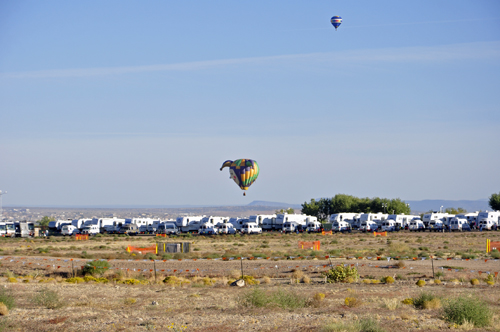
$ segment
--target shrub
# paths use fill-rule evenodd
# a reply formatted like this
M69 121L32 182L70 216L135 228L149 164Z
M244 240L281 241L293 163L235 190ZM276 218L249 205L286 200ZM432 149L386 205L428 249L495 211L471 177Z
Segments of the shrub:
M129 305L131 305L137 302L138 301L134 298L127 298L124 300L124 304Z
M393 281L395 281L393 277L389 276L385 277L384 278L384 282L387 284L391 284L395 282Z
M477 298L469 297L457 297L446 302L444 309L444 316L447 321L453 323L460 325L467 321L471 323L476 327L484 327L490 325L493 314L488 305L483 301Z
M303 276L304 275L302 271L300 270L294 270L292 274L293 278L296 279L301 279Z
M401 302L406 305L413 305L414 303L414 302L413 298L407 298L402 301Z
M59 294L55 291L47 289L42 289L38 291L38 293L33 296L32 300L35 304L43 306L48 309L55 309L59 308L63 306L63 302L59 299Z
M399 261L394 265L398 268L401 269L405 267L405 263L403 261Z
M426 309L426 303L434 300L436 299L440 300L436 296L431 293L426 292L422 292L418 297L414 298L413 299L413 305L418 309Z
M441 280L437 279L435 279L434 282L434 284L441 284Z
M327 282L331 283L336 282L344 282L350 277L354 279L354 281L358 280L359 276L358 271L356 267L344 266L344 264L339 265L325 272L324 271L324 275L327 277Z
M240 304L247 307L252 307L250 306L259 307L264 307L268 305L271 301L271 297L264 291L258 288L256 288L242 295L239 299Z
M399 302L397 298L393 298L387 299L389 298L383 298L383 301L386 308L390 310L395 310L399 306Z
M105 260L97 260L95 261L87 262L83 269L83 274L86 275L92 275L97 274L102 276L106 270L108 270L110 266L108 262Z
M17 279L14 277L10 277L7 279L9 283L17 283Z
M417 286L422 287L426 285L426 282L423 280L418 280L416 284Z
M370 318L365 318L358 321L348 322L336 322L328 324L322 327L322 331L328 332L330 331L341 332L339 331L346 332L359 332L357 331L366 332L384 332L385 330L379 326L379 324L377 321Z
M437 309L441 308L441 300L438 298L433 298L432 300L426 301L423 304L423 309Z
M310 277L306 275L302 277L301 282L304 283L309 284L311 281Z
M7 316L9 312L8 308L7 307L4 303L0 302L0 316Z
M265 275L262 279L262 283L267 284L271 284L271 282L272 282L270 277L266 276Z
M85 282L84 278L78 277L71 277L73 278L69 278L65 280L66 282L71 283L81 283Z
M479 285L480 283L478 279L474 278L470 280L470 283L473 285Z
M244 306L264 307L270 305L274 305L283 309L288 309L292 310L305 307L310 304L306 297L300 294L296 293L292 291L287 291L280 289L271 293L267 293L259 288L256 288L242 295L239 299L239 303Z
M490 252L490 256L495 259L500 259L500 252L496 249L495 249Z
M13 309L15 306L15 299L13 295L12 297L11 291L3 287L1 287L0 290L0 302L4 304L9 310Z
M257 285L261 282L258 280L257 280L252 276L244 275L242 278L245 282L246 285Z
M364 303L359 298L355 297L346 297L344 301L344 303L346 306L351 308L360 306Z

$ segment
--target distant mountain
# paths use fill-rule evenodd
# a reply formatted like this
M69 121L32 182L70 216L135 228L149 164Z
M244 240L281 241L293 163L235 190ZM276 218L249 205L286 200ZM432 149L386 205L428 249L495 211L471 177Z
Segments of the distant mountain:
M287 208L300 209L303 207L299 204L292 204L279 202L259 201L254 201L250 203L246 206L262 206L271 207L282 208L286 209Z
M434 211L439 211L442 205L443 212L447 208L462 208L470 212L479 211L492 210L489 206L487 199L481 199L479 200L429 200L413 201L405 200L405 202L410 204L411 211L417 213L426 212L431 210Z

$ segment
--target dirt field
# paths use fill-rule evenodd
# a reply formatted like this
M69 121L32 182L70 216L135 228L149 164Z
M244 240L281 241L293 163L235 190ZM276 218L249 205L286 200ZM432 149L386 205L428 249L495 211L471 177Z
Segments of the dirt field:
M15 306L7 316L0 316L0 325L6 331L143 331L148 330L227 331L340 331L345 326L364 318L371 318L384 331L433 331L458 327L443 320L441 304L429 309L416 309L414 305L403 304L402 300L418 297L424 290L440 298L442 302L460 295L472 295L485 301L493 312L493 319L489 327L472 329L478 331L500 331L500 292L497 284L490 285L485 282L486 277L500 271L500 261L485 253L486 238L499 241L498 233L414 233L400 232L382 238L367 234L337 234L332 236L267 234L256 236L189 237L160 239L151 237L98 237L85 242L61 237L46 239L0 239L1 270L0 289L15 298ZM124 248L130 244L139 247L151 246L156 242L190 241L193 251L189 254L144 255L127 253ZM294 308L271 305L259 307L244 301L257 290L269 296L278 292L295 295L306 300L303 306ZM92 281L76 283L66 282L74 273L81 274L81 266L93 259L106 259L110 267L104 273L107 282ZM353 283L326 283L322 272L341 264L356 267L361 278ZM261 284L241 288L228 286L228 282L240 276L242 261L244 274L255 277ZM298 250L298 241L321 240L321 251ZM34 301L39 294L53 294L53 305ZM396 281L389 285L378 280L389 275ZM414 284L421 279L427 282L423 288ZM479 285L472 286L470 279L478 278ZM346 304L346 298L356 299L354 304ZM162 281L168 276L177 276L166 283ZM255 258L241 261L236 257ZM137 284L125 283L132 278ZM437 256L435 260L421 258Z

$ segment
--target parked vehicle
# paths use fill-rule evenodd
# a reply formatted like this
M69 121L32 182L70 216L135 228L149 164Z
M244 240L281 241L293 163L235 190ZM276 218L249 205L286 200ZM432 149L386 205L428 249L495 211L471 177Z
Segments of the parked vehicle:
M248 222L243 225L242 228L241 232L244 234L261 234L262 232L262 228L259 227L256 223L252 223Z
M301 225L305 228L306 224L306 220L308 216L304 215L294 214L289 214L286 213L282 214L277 214L276 219L276 221L274 227L275 230L283 230L283 225L287 222L294 222Z
M247 218L230 218L229 221L234 227L236 230L237 231L241 231L243 225L249 222L249 219Z
M469 213L457 214L456 217L466 219L471 228L472 229L476 229L478 228L478 224L477 219L479 212L477 211L475 212Z
M386 219L388 220L383 221L382 226L382 231L389 232L397 231L401 228L400 226L396 224L395 220L391 219Z
M430 232L434 231L435 232L442 231L445 229L445 225L442 219L435 219L430 221L427 228Z
M81 233L80 232L79 229L75 226L71 225L64 225L61 229L61 234L64 236L70 236Z
M425 226L421 219L412 219L414 220L410 221L409 230L412 231L425 231Z
M307 226L306 231L309 233L321 232L324 229L322 223L321 223L317 221L309 221L307 224Z
M157 233L162 234L172 235L176 235L180 234L180 231L176 225L175 222L164 222L166 223L162 223L158 226Z
M100 233L100 228L96 225L88 225L83 228L81 232L82 234L95 235Z
M147 225L147 233L152 234L156 234L159 227L162 222L161 220L157 219L155 221L154 219L152 223Z
M248 219L249 222L254 222L258 224L263 230L267 230L268 231L273 230L276 220L276 215L274 214L272 215L251 215Z
M351 231L351 226L348 222L344 221L334 221L332 224L332 231L335 232L340 232Z
M477 219L479 224L479 228L483 230L497 230L500 223L500 213L499 211L489 212L491 211L487 211L485 212L480 212L478 215Z
M451 219L450 224L450 230L453 231L471 231L471 227L468 221L464 218L455 217Z
M134 235L138 235L140 231L139 232L139 228L136 224L132 223L126 223L119 228L118 233L121 234Z
M0 236L6 236L6 229L7 231L6 223L4 222L0 222Z
M351 224L354 220L358 213L338 213L330 216L329 221L331 223L341 221L347 222Z
M297 232L297 233L302 232L305 230L305 225L294 221L288 221L283 224L282 232L286 233L290 233Z
M185 216L183 217L177 217L176 221L176 225L181 232L187 232L198 231L198 230L201 225L201 220L206 216Z
M425 227L428 228L431 223L431 221L439 220L443 221L445 217L449 216L449 214L447 213L443 213L434 212L430 213L427 213L423 215L422 222L423 222Z
M30 231L28 225L29 224L25 221L14 222L15 226L15 237L29 237L30 235Z
M219 225L218 230L219 234L235 234L236 232L236 230L232 223L224 223Z
M218 234L218 230L217 227L213 224L209 222L208 222L204 224L203 224L198 231L198 234L203 235L213 235Z
M361 224L359 230L365 232L372 232L378 230L378 225L375 221L369 220L368 220L361 221Z
M414 219L419 218L419 217L415 215L395 214L390 214L387 219L389 220L389 219L394 221L395 225L394 225L396 229L403 229L408 227L410 222Z

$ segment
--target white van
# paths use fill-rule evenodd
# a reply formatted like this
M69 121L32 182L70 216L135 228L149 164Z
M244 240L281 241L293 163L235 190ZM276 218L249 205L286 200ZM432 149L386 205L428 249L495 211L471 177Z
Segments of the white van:
M175 223L176 222L164 222L166 223L162 223L158 226L157 233L161 234L165 234L170 235L174 234L176 235L180 233L179 229L178 228Z
M395 231L400 229L396 227L396 223L394 220L390 219L383 221L382 226L382 231L390 232Z
M95 235L100 233L100 228L96 225L89 225L84 227L81 232L82 234Z
M320 232L322 228L322 224L320 222L316 221L309 221L307 225L306 231L309 233L314 232Z
M332 224L332 231L337 232L351 231L350 230L350 225L348 222L344 221L334 221Z
M246 234L260 234L262 233L262 229L255 223L252 223L248 222L242 226L241 233Z
M423 231L425 230L425 226L421 219L414 219L410 221L409 228L410 231Z
M249 222L249 219L247 218L230 218L229 221L234 227L236 230L237 231L241 231L243 225Z
M365 220L366 221L361 221L360 227L360 231L367 232L372 232L377 230L378 229L378 225L375 221Z
M304 226L303 225L293 221L288 221L283 224L282 232L287 233L297 232L301 232L304 230L302 226Z
M64 236L70 236L81 233L80 232L79 229L75 226L71 225L64 225L61 229L61 234Z
M215 225L209 222L207 222L200 227L198 231L198 234L203 235L213 235L218 233L218 230Z
M479 213L477 218L479 226L479 229L488 230L495 230L497 229L500 222L500 212L497 211L493 212L485 211L487 212L481 212Z
M236 232L236 230L232 223L224 223L219 225L218 230L219 234L235 234Z
M470 225L467 220L468 219L463 218L455 217L450 220L450 230L452 231L456 230L457 231L471 231L471 229Z

